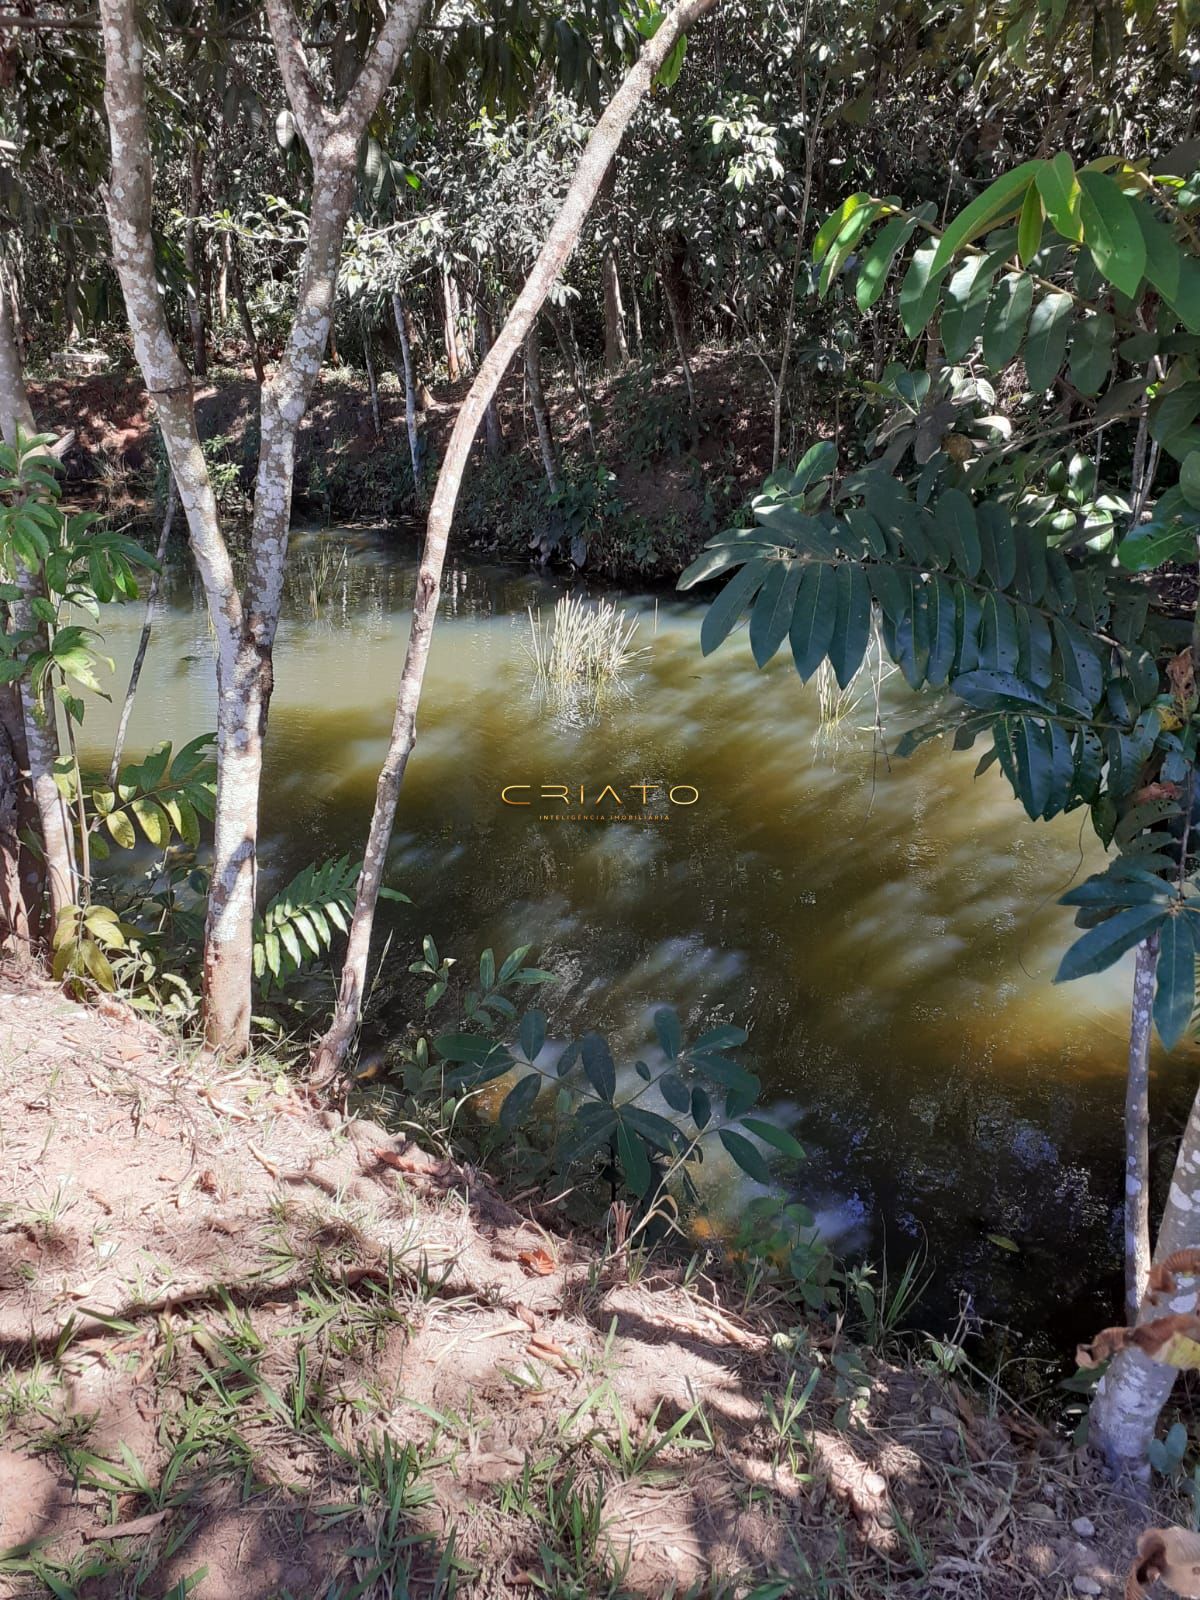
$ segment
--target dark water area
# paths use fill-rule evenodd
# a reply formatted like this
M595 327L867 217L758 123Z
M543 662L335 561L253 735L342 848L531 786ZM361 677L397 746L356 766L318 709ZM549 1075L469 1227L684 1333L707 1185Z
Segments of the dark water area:
M1129 967L1058 989L1049 982L1072 925L1055 897L1101 859L1084 817L1028 823L995 769L975 781L972 760L932 745L890 765L873 746L871 694L823 727L816 688L800 684L785 653L760 674L741 634L706 661L698 651L700 604L665 596L622 595L644 648L620 693L595 704L549 698L534 684L527 607L551 608L563 585L514 571L471 564L449 572L393 844L390 879L415 905L391 909L388 966L403 974L426 931L462 962L527 942L562 981L546 998L557 1032L596 1026L642 1056L657 1006L674 1005L690 1030L733 1018L752 1030L745 1062L764 1079L765 1099L808 1150L796 1187L838 1253L888 1258L893 1274L915 1249L926 1249L933 1277L919 1320L933 1331L951 1323L962 1296L1046 1353L1064 1352L1119 1313L1121 1122ZM278 644L261 829L267 893L308 862L362 849L407 635L415 563L378 533L298 535ZM167 580L128 744L132 755L169 736L178 742L215 726L212 644L199 592L187 575ZM692 786L696 804L667 806L667 822L570 824L540 820L546 808L504 805L505 785L584 785L589 802L607 783L628 799L635 782ZM1195 1065L1185 1053L1155 1075L1156 1113L1182 1120ZM140 607L106 615L106 639L121 687L140 623ZM705 1164L716 1209L734 1216L755 1186L717 1159ZM896 676L882 685L881 713L890 740L922 711ZM89 711L86 745L105 764L116 712Z

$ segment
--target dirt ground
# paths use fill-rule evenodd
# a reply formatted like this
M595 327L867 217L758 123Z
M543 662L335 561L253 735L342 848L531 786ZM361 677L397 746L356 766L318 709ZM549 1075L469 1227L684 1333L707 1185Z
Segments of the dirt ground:
M1011 1404L851 1347L833 1327L800 1328L738 1303L701 1271L632 1261L593 1238L561 1236L502 1198L483 1175L430 1155L379 1126L313 1108L270 1063L221 1069L113 1002L85 1009L35 977L0 971L0 1595L195 1597L200 1600L383 1596L530 1596L981 1597L990 1600L1119 1593L1144 1516L1115 1498L1092 1463Z

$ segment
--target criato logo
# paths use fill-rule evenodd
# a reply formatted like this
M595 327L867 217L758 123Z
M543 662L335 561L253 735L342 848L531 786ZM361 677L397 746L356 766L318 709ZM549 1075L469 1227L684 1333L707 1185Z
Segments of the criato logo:
M629 784L618 787L610 783L592 787L586 784L548 784L508 783L499 792L504 805L520 808L540 807L543 819L616 820L622 817L640 821L661 821L669 819L670 809L695 805L701 796L698 788L692 784L660 781Z

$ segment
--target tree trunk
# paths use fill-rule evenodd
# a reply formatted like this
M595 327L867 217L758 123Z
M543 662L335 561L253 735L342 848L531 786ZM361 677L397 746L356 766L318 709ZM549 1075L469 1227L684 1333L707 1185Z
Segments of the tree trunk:
M618 263L618 249L615 222L611 215L615 190L616 171L614 166L607 172L601 192L601 200L611 213L606 222L607 229L602 248L601 267L605 336L605 365L608 372L616 371L628 361L629 353L625 329Z
M1157 934L1137 946L1131 1014L1125 1111L1126 1166L1125 1183L1125 1299L1127 1322L1135 1324L1145 1295L1151 1260L1149 1205L1149 1063L1153 1024L1153 1009L1158 941Z
M674 277L675 263L667 263L660 275L675 343L684 373L690 415L695 418L697 410L694 382L685 339L683 314Z
M0 685L0 950L26 954L43 941L42 912L45 876L38 856L22 841L22 836L36 838L41 826L33 790L21 702L15 684Z
M68 232L64 243L63 258L64 281L63 286L64 339L67 349L75 344L79 337L78 298L78 264L73 234Z
M261 387L266 381L266 371L249 307L241 268L240 253L231 236L227 236L230 243L230 270L235 299L244 336L247 342L256 380Z
M224 232L221 236L218 270L216 284L217 314L219 325L223 329L228 317L228 287L232 244L230 232Z
M536 320L524 338L524 360L531 405L544 469L550 491L556 495L560 487L558 465L548 411L542 387L540 371L540 349Z
M402 359L405 390L405 414L415 495L419 505L421 498L421 469L422 447L420 435L414 367L411 342L407 321L407 312L399 291L392 294L392 308Z
M609 240L605 247L602 259L602 272L605 334L605 367L609 373L619 370L630 358L626 336L615 241Z
M461 375L458 340L456 300L452 278L447 267L443 267L442 278L443 333L449 382L454 383L458 382Z
M505 445L504 435L494 395L485 407L484 424L486 447L489 458L495 460L503 453ZM477 326L480 361L485 360L493 341L493 326L489 310L480 302L478 307Z
M569 310L565 313L548 299L543 309L554 331L566 370L570 373L577 397L583 411L591 454L595 458L598 454L590 394L582 359Z
M200 139L193 134L190 150L189 175L189 208L184 233L184 253L188 276L187 303L193 361L193 372L198 378L207 376L207 359L202 294L202 246L198 236L198 220L202 206L203 151Z
M378 388L372 358L369 335L364 332L363 343L365 365L368 381L374 435L377 442L383 437Z
M19 684L30 785L37 809L52 913L55 920L60 910L76 901L76 884L70 826L65 804L54 779L59 750L53 702L47 707L26 676ZM18 431L33 436L36 426L24 382L11 308L11 287L7 274L0 277L0 437L15 446ZM19 560L15 564L14 580L22 592L21 599L10 603L15 629L36 636L43 645L47 642L46 626L35 617L31 603L43 590L39 577L27 570Z
M680 34L714 4L714 0L682 0L662 20L591 133L561 207L525 283L460 408L449 439L430 508L414 600L413 615L388 748L380 774L334 1015L330 1027L314 1053L312 1073L316 1083L329 1083L341 1069L358 1024L366 981L372 927L405 769L416 739L416 721L455 505L477 428L515 353L520 348L576 242L627 125Z
M113 250L139 367L157 405L162 435L188 524L217 646L218 788L215 811L213 870L207 909L204 955L205 1038L211 1048L235 1055L247 1049L249 1034L258 798L263 741L272 685L272 652L281 606L291 502L295 440L329 340L342 240L352 197L359 141L416 30L422 0L399 0L389 8L358 75L337 112L326 110L306 66L297 20L288 0L266 0L267 19L289 102L314 164L308 234L301 268L296 310L281 359L260 393L260 447L244 594L237 586L198 436L191 384L170 334L158 286L152 231L152 169L146 118L144 51L137 24L135 0L100 0L112 172L105 196Z
M1147 1447L1155 1432L1157 1421L1178 1376L1178 1369L1153 1361L1135 1348L1118 1353L1099 1385L1092 1409L1089 1432L1089 1441L1102 1451L1116 1476L1148 1479ZM1176 1158L1174 1172L1157 1235L1153 1259L1159 1262L1180 1249L1200 1247L1200 1094L1192 1106ZM1197 1307L1197 1279L1182 1278L1180 1290L1167 1302L1141 1309L1139 1320L1150 1320L1170 1312L1193 1313Z

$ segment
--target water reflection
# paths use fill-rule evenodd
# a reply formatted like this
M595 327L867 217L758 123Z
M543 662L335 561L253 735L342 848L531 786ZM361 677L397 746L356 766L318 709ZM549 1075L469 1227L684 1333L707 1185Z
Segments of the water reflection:
M631 597L647 651L621 698L587 716L563 716L535 687L527 651L529 604L548 610L560 590L539 578L481 566L450 572L392 850L391 877L417 904L392 914L399 935L388 960L401 972L422 932L455 956L528 942L566 979L554 1020L563 1030L585 1020L643 1046L654 1007L671 1002L693 1028L723 1016L751 1023L753 1064L811 1152L802 1187L844 1244L904 1254L924 1234L936 1269L940 1311L968 1288L981 1307L1068 1344L1114 1311L1126 970L1057 990L1049 980L1071 924L1053 898L1099 858L1078 817L1034 825L1024 820L995 771L974 782L971 760L928 747L887 769L864 736L816 753L817 701L782 658L758 674L741 639L704 661L697 646L698 608L674 598ZM376 534L301 539L278 645L263 819L268 891L309 860L362 848L406 639L414 566ZM182 740L214 725L209 628L192 582L179 575L168 586L130 736L131 752L167 736ZM694 784L701 801L647 827L555 824L499 802L505 783L629 786L641 781ZM106 622L119 676L139 624L116 612ZM913 711L895 678L883 686L884 713L895 724ZM1189 1092L1187 1062L1155 1090L1173 1106ZM88 736L101 756L112 733L107 715L89 713ZM1012 1237L1021 1253L999 1251L988 1234Z

